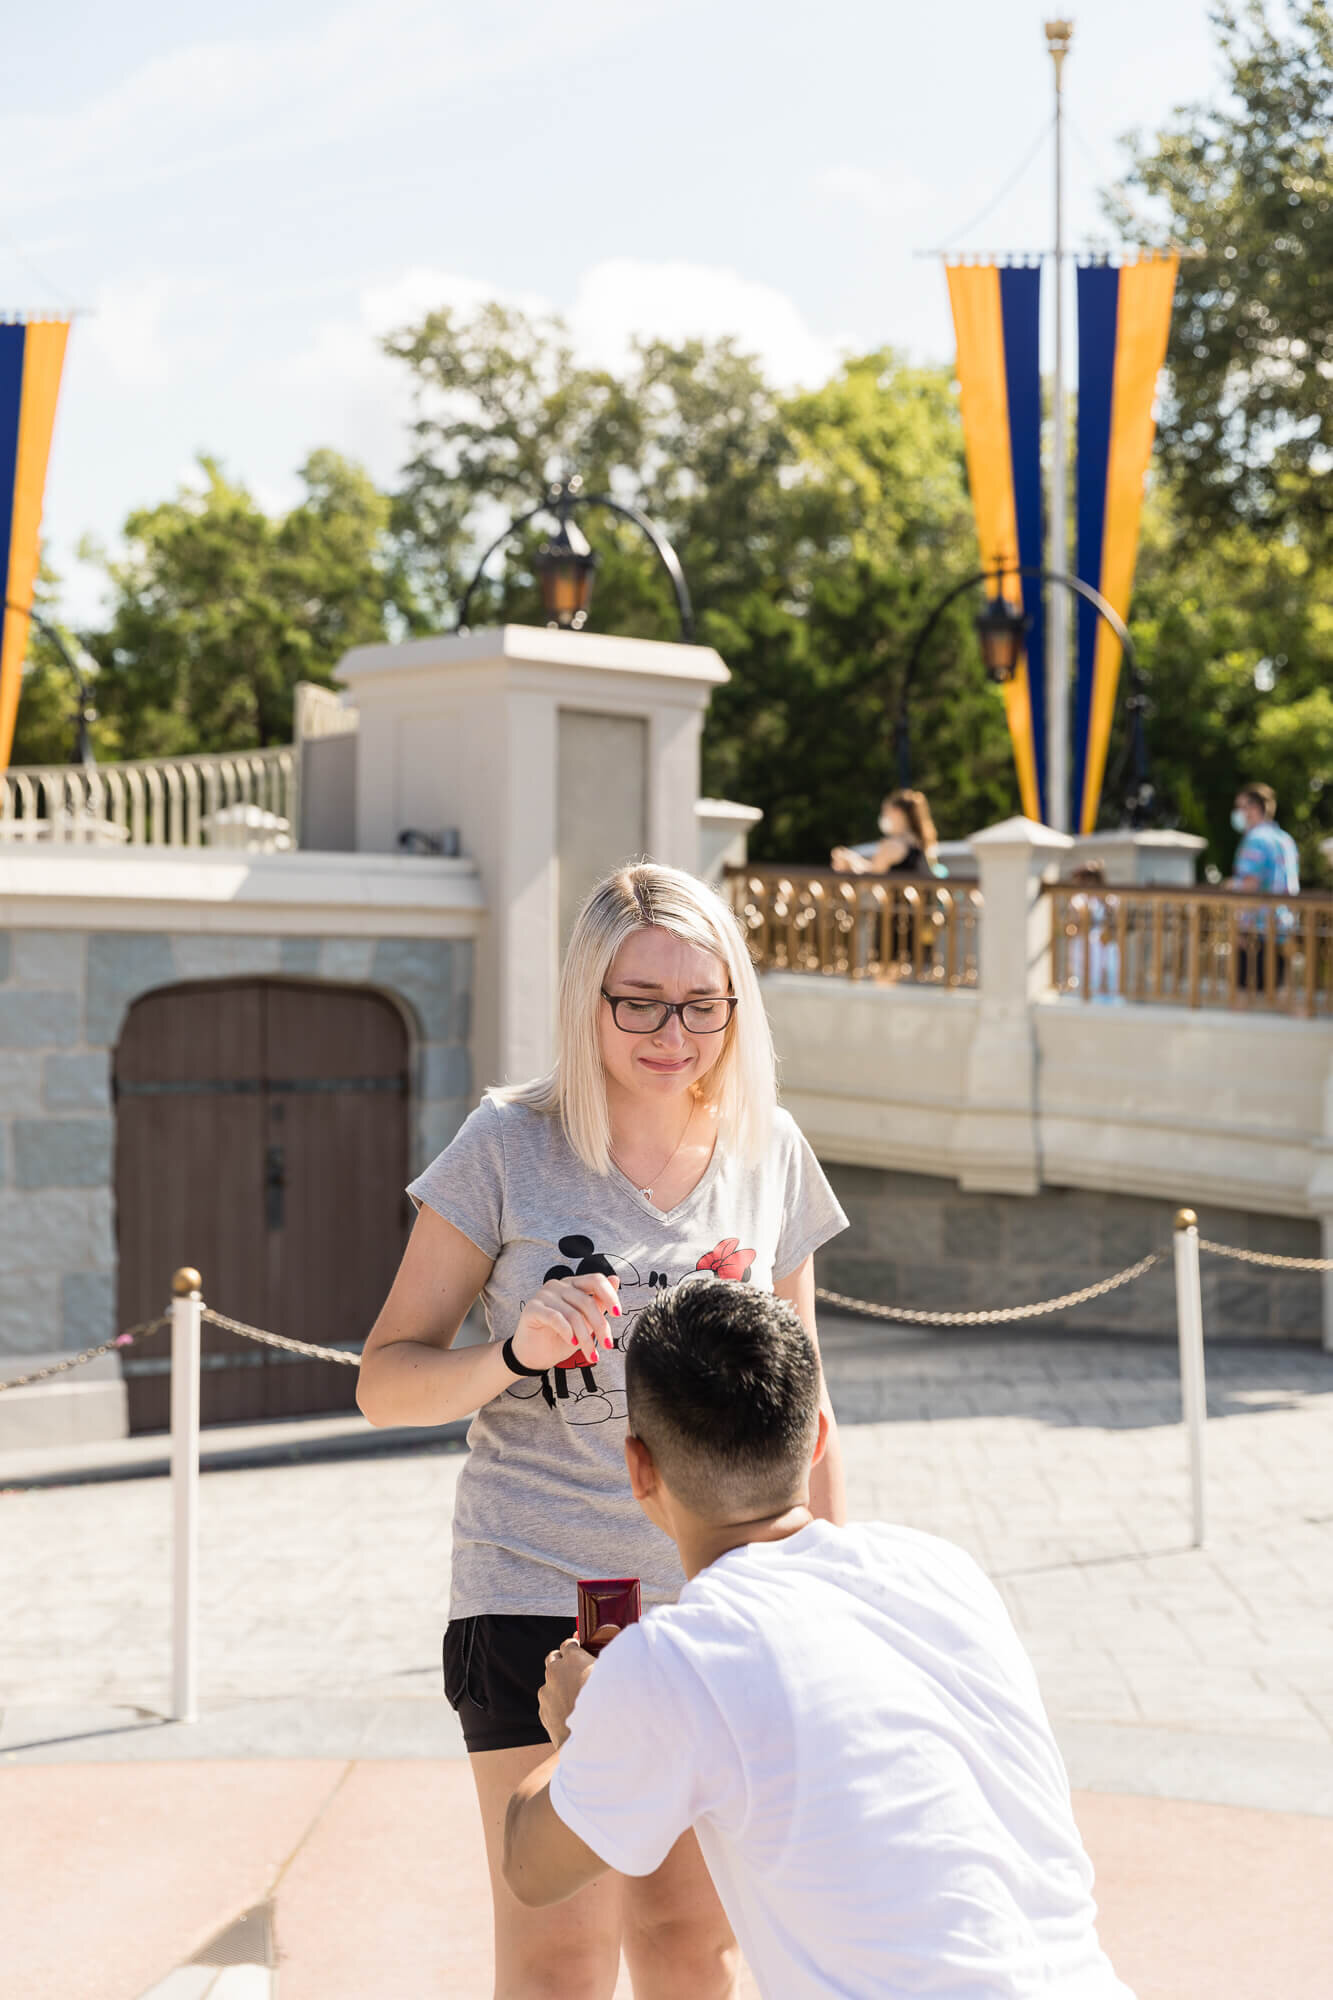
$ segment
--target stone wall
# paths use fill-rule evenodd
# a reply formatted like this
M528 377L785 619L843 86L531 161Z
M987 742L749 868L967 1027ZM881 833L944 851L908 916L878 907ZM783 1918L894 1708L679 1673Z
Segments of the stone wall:
M111 1097L112 1057L128 1008L144 992L182 981L261 976L315 978L378 989L404 1003L411 1023L414 1067L414 1170L427 1162L452 1138L468 1109L472 1087L470 1056L473 949L471 938L223 935L154 931L0 930L0 1352L42 1353L91 1345L115 1331L116 1259L112 1188L114 1118Z
M1128 1287L1072 1311L1032 1322L1033 1330L1176 1335L1172 1246L1174 1211L1165 1200L1049 1187L1030 1197L961 1192L955 1182L920 1174L826 1163L826 1171L849 1217L850 1229L819 1254L818 1273L821 1285L872 1301L937 1310L990 1308L1034 1302L1082 1288L1160 1248L1167 1253L1162 1264ZM1321 1282L1316 1274L1270 1270L1205 1256L1202 1261L1204 1323L1207 1337L1268 1337L1318 1342L1322 1323ZM1299 1257L1321 1256L1319 1222L1199 1204L1201 1235L1234 1246Z

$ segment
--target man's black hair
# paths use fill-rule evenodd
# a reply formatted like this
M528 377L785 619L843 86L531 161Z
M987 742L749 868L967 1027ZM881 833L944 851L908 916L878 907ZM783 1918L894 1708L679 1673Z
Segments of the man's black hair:
M625 1355L630 1430L647 1445L670 1489L695 1513L747 1518L786 1504L802 1487L815 1440L820 1393L820 1367L813 1339L793 1307L765 1292L733 1282L696 1278L660 1295L638 1316Z

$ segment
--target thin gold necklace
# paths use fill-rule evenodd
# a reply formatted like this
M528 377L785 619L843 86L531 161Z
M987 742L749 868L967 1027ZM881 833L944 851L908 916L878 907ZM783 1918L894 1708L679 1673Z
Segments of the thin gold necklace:
M645 1199L652 1201L655 1185L669 1169L684 1144L694 1117L695 1106L691 1104L684 1129L672 1152L657 1171L652 1185L641 1186L632 1182L632 1178L627 1174L614 1149L608 1145L610 1156L618 1168Z

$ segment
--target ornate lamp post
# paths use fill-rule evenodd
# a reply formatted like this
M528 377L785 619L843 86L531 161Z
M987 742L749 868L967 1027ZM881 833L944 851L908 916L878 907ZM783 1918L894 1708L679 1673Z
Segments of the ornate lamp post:
M974 621L985 669L990 679L1000 686L1012 679L1016 673L1031 619L997 592L988 599Z
M650 519L640 511L605 494L584 494L578 475L552 485L543 501L514 519L486 549L460 603L456 630L467 630L470 606L491 555L530 521L543 514L554 514L557 527L534 559L538 585L549 625L568 630L582 630L590 607L597 557L571 516L576 507L604 507L635 525L651 544L672 585L683 643L694 643L694 620L688 585L674 548Z
M4 605L6 612L17 612L28 618L51 643L74 678L77 689L77 702L74 745L69 760L71 764L87 767L95 765L96 761L88 726L97 719L97 712L92 700L85 675L73 653L54 624L29 606L23 606L6 598Z
M1017 566L1000 571L981 571L964 579L939 599L916 634L908 659L900 692L895 732L900 786L910 785L910 696L917 671L928 642L945 611L966 592L986 584L991 593L974 622L987 675L999 685L1012 679L1017 670L1030 620L1003 596L1002 585L1006 578L1039 578L1089 602L1110 626L1122 648L1129 684L1126 706L1130 732L1129 757L1131 782L1123 801L1125 823L1135 826L1148 823L1156 798L1149 778L1143 720L1147 705L1146 683L1130 634L1123 620L1100 592L1077 577L1044 568ZM1029 662L1030 673L1040 668Z
M579 630L585 625L590 608L597 558L581 531L562 508L555 534L544 543L535 560L538 585L548 622L562 629Z

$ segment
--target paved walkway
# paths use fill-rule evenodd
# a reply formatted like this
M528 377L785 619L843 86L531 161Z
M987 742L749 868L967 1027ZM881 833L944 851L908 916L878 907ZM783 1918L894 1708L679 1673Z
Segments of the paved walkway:
M472 1799L453 1719L436 1691L457 1448L215 1472L202 1485L202 1719L190 1729L165 1724L169 1489L160 1478L0 1492L1 1811L28 1835L0 1890L20 1900L0 1935L25 1937L24 1952L0 1978L4 2000L137 2000L245 1910L275 1901L281 2000L421 2000L488 1993L484 1886ZM1333 1826L1333 1358L1305 1349L1210 1349L1209 1546L1190 1550L1184 1452L1171 1352L1130 1341L897 1337L831 1320L823 1332L856 1515L905 1520L969 1545L999 1582L1038 1665L1098 1870L1107 1940L1144 2000L1325 1995ZM204 1962L164 2000L247 2000L235 1971Z

